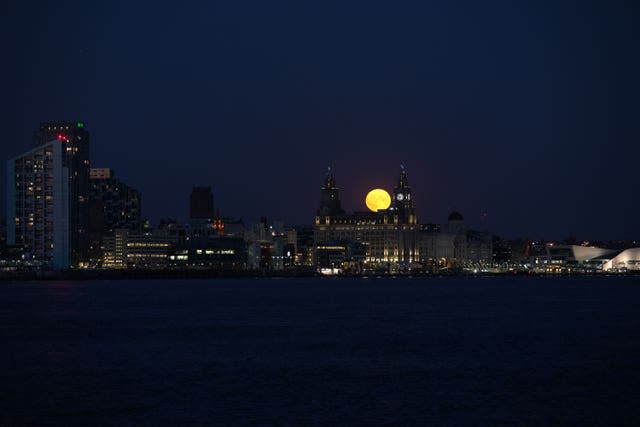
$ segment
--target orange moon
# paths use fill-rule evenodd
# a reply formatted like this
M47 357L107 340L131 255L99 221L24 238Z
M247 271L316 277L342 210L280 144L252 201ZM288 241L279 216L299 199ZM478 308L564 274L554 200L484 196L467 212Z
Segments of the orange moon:
M390 208L389 207L391 203L391 198L388 192L382 189L372 189L366 196L365 201L367 208L376 213L378 210Z

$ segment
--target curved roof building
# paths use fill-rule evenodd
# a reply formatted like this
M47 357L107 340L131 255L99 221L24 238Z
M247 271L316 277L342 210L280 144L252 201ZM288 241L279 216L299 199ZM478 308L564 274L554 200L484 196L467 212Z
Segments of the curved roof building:
M640 248L636 247L623 250L615 256L603 264L603 270L607 271L615 269L640 270Z

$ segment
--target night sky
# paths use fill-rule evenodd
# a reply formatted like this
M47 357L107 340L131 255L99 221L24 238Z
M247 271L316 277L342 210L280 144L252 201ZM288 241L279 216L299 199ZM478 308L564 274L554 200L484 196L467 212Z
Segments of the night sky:
M155 222L162 217L186 218L191 185L213 185L216 206L223 215L243 217L247 222L262 215L291 224L311 224L317 208L320 187L327 164L332 164L346 210L364 210L364 196L371 187L393 188L401 162L406 166L421 222L444 222L451 209L461 210L469 224L478 224L484 211L490 231L505 237L525 236L561 239L570 235L593 239L639 238L640 113L640 9L636 1L469 1L424 2L281 2L265 1L186 2L47 2L11 1L3 6L1 21L2 67L1 122L5 133L2 146L1 207L4 216L6 201L5 160L33 147L33 130L44 120L83 120L91 134L91 166L114 168L118 177L143 192L143 214Z

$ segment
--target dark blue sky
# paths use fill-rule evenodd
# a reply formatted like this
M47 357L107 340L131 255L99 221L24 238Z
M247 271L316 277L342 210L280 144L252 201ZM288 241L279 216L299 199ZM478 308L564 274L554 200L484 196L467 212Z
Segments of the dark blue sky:
M3 49L1 119L5 135L0 154L4 160L32 147L32 132L41 120L84 120L91 133L91 165L113 167L120 178L143 191L143 213L154 221L163 216L186 217L191 185L213 185L216 205L224 215L254 218L263 215L292 224L312 223L325 166L332 163L346 209L364 209L364 194L376 185L391 190L401 162L406 164L421 222L443 222L452 207L462 211L469 223L478 223L482 211L488 212L489 229L503 236L606 238L640 238L638 222L640 107L639 8L634 1L592 1L286 2L126 2L11 2L1 15ZM2 172L2 211L4 211L6 178Z

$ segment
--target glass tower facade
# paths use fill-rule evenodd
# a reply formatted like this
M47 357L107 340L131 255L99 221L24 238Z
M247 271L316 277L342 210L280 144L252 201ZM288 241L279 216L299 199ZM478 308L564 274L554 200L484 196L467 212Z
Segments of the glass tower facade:
M90 165L89 161L90 147L90 136L83 122L58 121L54 122L42 122L34 134L35 144L39 148L54 140L60 141L62 145L62 165L68 169L68 214L70 257L71 264L75 265L79 262L87 260L89 243L88 228L89 204L89 191L90 187L89 176Z

